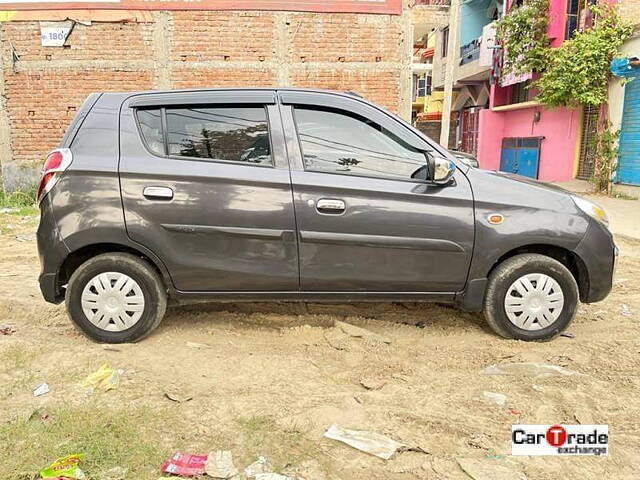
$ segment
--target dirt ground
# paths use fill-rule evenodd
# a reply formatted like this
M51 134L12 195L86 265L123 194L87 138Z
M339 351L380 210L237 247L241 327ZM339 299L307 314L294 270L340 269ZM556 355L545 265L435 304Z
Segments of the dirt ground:
M57 457L85 448L87 471L95 479L110 465L130 468L128 479L157 480L161 461L177 449L198 454L217 449L232 450L237 467L245 466L263 454L280 470L311 479L469 479L460 462L478 479L640 479L640 240L627 236L618 239L621 255L614 291L600 304L582 305L569 331L575 338L560 337L548 343L529 343L499 339L487 329L481 316L463 313L449 307L417 304L330 305L240 304L171 308L158 331L141 343L111 348L96 344L79 334L68 321L64 307L45 304L37 287L38 262L33 234L37 220L32 216L0 215L0 326L12 326L15 333L0 337L0 478L25 479ZM511 424L579 423L609 424L611 446L609 457L510 457ZM321 436L332 423L351 429L375 431L426 452L405 451L385 461ZM486 366L511 362L545 362L565 367L581 375L542 377L484 375ZM88 396L78 388L78 382L105 362L124 371L118 389ZM338 319L385 336L391 343L345 336L333 324ZM502 407L484 398L484 391L504 394L508 398ZM172 402L164 394L173 390L193 399L182 403ZM51 392L35 399L31 390L46 381ZM48 420L27 420L33 411L48 411ZM109 442L95 446L105 434Z

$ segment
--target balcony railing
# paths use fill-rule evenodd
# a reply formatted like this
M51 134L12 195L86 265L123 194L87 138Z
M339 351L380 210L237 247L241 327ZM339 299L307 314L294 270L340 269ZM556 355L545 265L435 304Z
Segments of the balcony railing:
M450 4L450 0L414 0L414 6L419 6L423 5L432 6L449 6Z
M460 65L466 64L476 60L479 58L481 42L482 42L482 37L480 37L460 47Z

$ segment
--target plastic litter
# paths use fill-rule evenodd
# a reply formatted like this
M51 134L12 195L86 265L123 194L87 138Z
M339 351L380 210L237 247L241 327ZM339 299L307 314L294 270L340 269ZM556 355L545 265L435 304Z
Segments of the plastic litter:
M364 378L360 380L360 382L361 386L367 390L379 390L383 388L386 384L386 382L369 378Z
M50 392L50 389L47 383L43 383L38 386L34 389L33 394L34 397L38 397Z
M29 233L27 234L19 234L15 235L15 239L19 242L26 242L35 241L36 237L35 233Z
M171 388L164 393L165 397L170 400L177 403L184 403L192 400L193 396L183 392L176 388Z
M205 472L208 476L219 479L228 479L233 477L239 473L238 469L234 465L231 451L224 451L221 450L210 452L206 461L205 468Z
M255 475L253 478L256 480L292 480L291 477L275 473L262 473Z
M460 467L471 479L478 480L527 480L526 475L518 470L518 466L500 459L480 458L456 458L457 462Z
M622 304L621 307L621 314L625 316L632 316L632 313L630 309L627 304Z
M498 405L504 405L507 399L507 396L503 394L493 392L485 391L483 393L484 398Z
M99 480L125 480L128 469L123 467L118 466L110 469L104 472L99 478Z
M264 456L260 456L254 463L245 468L244 473L247 478L252 478L259 474L272 473L273 471L273 467Z
M548 376L563 375L567 376L574 375L579 375L578 373L556 365L542 363L530 362L528 363L513 363L494 365L485 368L484 373L488 375L508 375L531 376L535 377L544 376Z
M45 479L62 477L70 479L75 479L82 480L86 478L86 476L79 466L80 461L84 458L84 454L73 454L55 460L52 464L40 471L40 475L42 479Z
M383 343L390 344L391 340L387 338L370 331L350 324L345 322L335 321L335 326L344 332L346 335L357 338L369 339Z
M43 422L47 422L50 418L49 414L46 410L40 409L34 409L27 419L27 423L28 422L32 421L38 418Z
M0 335L8 336L11 335L17 331L12 327L10 326L1 326L0 329Z
M206 455L193 455L176 452L170 459L163 463L160 470L164 473L168 473L183 476L199 476L204 474L208 456Z
M87 376L85 380L80 384L82 388L86 389L88 393L93 393L97 390L102 390L106 391L114 389L119 385L122 370L115 370L108 366L108 364L104 364L95 372Z
M324 437L340 441L354 448L386 460L390 459L398 449L404 448L405 445L378 433L366 431L360 431L345 429L333 424L324 434Z
M112 345L106 344L102 346L102 349L106 351L116 352L120 352L122 351L121 349L114 346Z
M186 344L186 346L191 348L198 349L207 349L212 348L211 345L210 345L203 343L193 342L187 341Z

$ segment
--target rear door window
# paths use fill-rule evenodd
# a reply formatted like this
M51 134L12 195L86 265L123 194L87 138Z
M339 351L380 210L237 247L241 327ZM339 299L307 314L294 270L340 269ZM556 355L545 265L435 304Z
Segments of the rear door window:
M260 165L273 165L270 143L266 108L262 106L252 106L242 107L205 105L199 106L170 107L138 110L137 115L138 122L143 139L151 152L157 155L181 158L198 159L206 161L229 161Z
M168 155L173 156L251 163L266 165L272 165L266 109L262 107L193 107L189 108L166 108L168 142Z
M162 114L160 107L153 109L146 109L138 110L137 117L140 131L147 146L151 152L157 155L164 155L164 141L161 116Z

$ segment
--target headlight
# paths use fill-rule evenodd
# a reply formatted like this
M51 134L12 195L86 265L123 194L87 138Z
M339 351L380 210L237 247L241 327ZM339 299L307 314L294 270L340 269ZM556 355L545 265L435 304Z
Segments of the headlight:
M609 221L608 216L605 209L590 201L578 196L572 196L572 198L577 207L590 216L604 224L608 225Z

